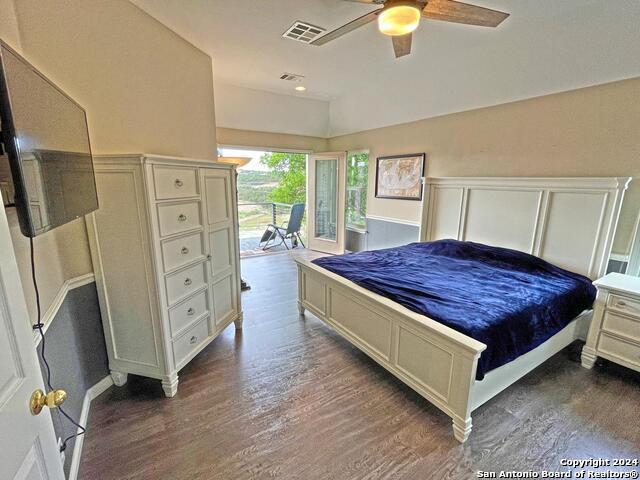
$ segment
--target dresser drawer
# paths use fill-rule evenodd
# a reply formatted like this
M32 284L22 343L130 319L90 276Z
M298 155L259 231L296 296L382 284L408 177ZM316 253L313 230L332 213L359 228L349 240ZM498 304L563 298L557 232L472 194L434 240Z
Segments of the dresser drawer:
M613 337L602 331L598 345L598 352L607 355L623 360L636 367L640 367L640 344L630 342Z
M155 189L156 199L160 200L167 199L175 199L198 196L198 180L197 169L186 167L176 167L160 166L156 165L153 169L154 173Z
M162 255L164 268L166 272L187 264L195 260L204 256L202 236L200 232L178 238L164 241L161 244Z
M640 318L640 301L617 295L610 293L607 304L607 309L614 310L619 312L637 316Z
M169 275L165 278L168 303L171 305L206 285L205 278L204 263L200 263L189 268Z
M602 330L622 336L636 342L640 343L640 318L635 318L623 316L611 311L606 311L603 319Z
M190 230L199 227L201 224L199 202L187 202L187 203L160 205L157 206L160 235L164 237L170 235Z
M187 299L169 310L169 317L171 333L172 338L179 334L182 330L196 319L208 313L207 298L207 291L203 289L203 291Z
M177 339L173 343L173 351L174 361L177 367L180 368L181 364L196 350L206 341L209 335L208 328L208 318L203 318L202 320L192 327Z

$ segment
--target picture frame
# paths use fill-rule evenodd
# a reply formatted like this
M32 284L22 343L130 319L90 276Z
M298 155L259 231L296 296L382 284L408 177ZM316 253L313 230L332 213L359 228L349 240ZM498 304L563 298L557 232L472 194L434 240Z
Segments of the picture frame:
M408 154L377 157L376 162L375 198L422 201L423 192L423 178L426 165L426 156L424 152L417 154Z

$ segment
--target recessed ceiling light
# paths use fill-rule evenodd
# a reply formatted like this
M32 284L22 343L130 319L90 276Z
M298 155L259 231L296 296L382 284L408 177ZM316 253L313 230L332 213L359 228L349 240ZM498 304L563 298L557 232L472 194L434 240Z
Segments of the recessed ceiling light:
M301 85L295 87L295 90L301 92L306 91L306 87L305 87Z

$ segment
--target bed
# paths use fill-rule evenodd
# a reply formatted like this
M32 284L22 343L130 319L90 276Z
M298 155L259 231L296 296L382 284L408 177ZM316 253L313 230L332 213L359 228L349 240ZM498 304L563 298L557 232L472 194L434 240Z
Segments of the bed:
M576 313L576 318L555 326L551 336L497 367L489 368L480 360L489 345L413 309L410 303L402 304L361 286L345 277L304 259L298 259L299 310L301 314L308 310L437 407L452 418L454 437L461 442L466 441L472 429L471 412L579 337L584 339L591 313L589 309ZM593 280L605 272L624 193L630 178L426 178L420 237L422 242L446 239L505 248L529 254Z

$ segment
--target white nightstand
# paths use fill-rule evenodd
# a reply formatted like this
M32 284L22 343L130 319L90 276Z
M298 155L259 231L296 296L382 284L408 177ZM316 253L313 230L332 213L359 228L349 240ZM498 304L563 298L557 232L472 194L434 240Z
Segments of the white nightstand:
M586 343L582 351L582 365L586 368L592 368L597 357L601 357L640 372L640 277L629 276L617 273L611 273L594 282L598 290L593 316Z

